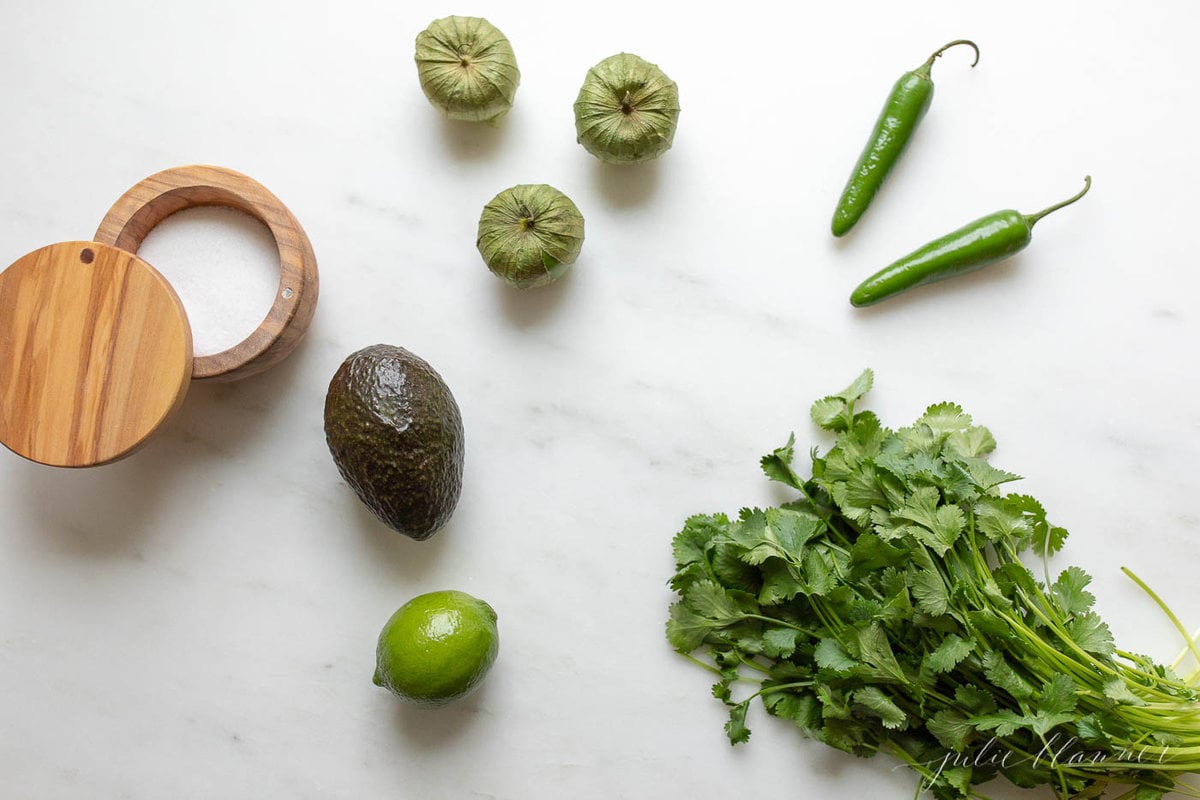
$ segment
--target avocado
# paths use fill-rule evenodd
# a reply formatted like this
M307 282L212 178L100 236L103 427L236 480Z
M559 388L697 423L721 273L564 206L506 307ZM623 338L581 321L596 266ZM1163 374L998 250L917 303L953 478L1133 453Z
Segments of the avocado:
M404 348L381 344L362 349L348 356L330 381L324 408L324 427L328 446L340 474L379 519L393 529L416 540L426 540L449 521L461 494L464 454L464 434L459 406L441 376L425 361Z

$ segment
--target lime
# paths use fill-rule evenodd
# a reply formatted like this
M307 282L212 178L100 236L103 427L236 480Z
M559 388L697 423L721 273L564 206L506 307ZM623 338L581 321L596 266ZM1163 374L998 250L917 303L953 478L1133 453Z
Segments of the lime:
M442 706L471 693L480 683L494 663L498 650L497 614L487 603L461 591L446 590L427 593L413 598L398 609L386 623L379 637L374 683L389 690L400 697L426 707Z

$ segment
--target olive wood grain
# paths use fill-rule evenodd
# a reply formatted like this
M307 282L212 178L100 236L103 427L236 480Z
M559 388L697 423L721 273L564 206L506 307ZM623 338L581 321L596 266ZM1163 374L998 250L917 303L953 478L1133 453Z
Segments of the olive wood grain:
M111 462L135 452L182 404L191 376L193 357L191 333L181 301L162 275L131 253L102 243L77 241L51 245L28 254L0 274L0 441L16 453L35 462L62 467L85 467Z
M261 221L270 230L278 249L281 273L274 303L258 328L239 344L217 354L195 356L192 378L230 381L253 375L278 363L295 349L310 324L317 301L319 285L317 265L311 243L297 219L278 198L250 177L226 168L197 165L169 169L146 178L127 191L108 212L95 234L96 241L136 253L150 230L173 213L196 206L223 206L237 209Z

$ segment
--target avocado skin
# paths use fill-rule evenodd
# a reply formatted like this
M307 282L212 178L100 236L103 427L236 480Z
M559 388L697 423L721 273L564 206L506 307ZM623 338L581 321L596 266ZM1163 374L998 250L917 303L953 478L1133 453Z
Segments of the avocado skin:
M464 458L464 434L459 406L442 378L427 362L404 348L381 344L364 348L347 357L332 379L327 392L324 411L325 440L341 475L373 513L389 527L418 541L427 539L448 522L460 498Z

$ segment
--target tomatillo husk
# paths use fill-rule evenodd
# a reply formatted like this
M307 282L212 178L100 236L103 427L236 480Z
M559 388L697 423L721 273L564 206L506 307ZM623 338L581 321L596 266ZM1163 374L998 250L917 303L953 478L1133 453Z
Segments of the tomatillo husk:
M657 66L633 54L621 53L605 59L589 70L574 105L578 141L589 152L606 162L622 164L642 162L657 158L672 146L680 110L677 85Z
M551 186L543 184L525 184L512 187L496 195L483 209L478 226L477 248L490 270L510 285L519 288L530 288L545 285L559 278L580 254L584 238L584 218L574 203L562 192Z
M502 33L485 19L475 17L450 16L434 21L416 37L415 59L422 90L433 105L455 120L496 122L511 109L520 78L520 74L511 44Z

